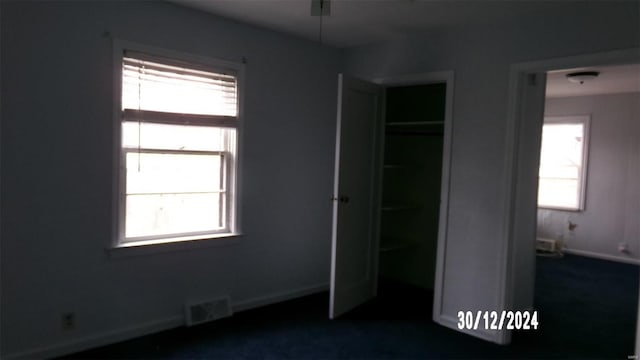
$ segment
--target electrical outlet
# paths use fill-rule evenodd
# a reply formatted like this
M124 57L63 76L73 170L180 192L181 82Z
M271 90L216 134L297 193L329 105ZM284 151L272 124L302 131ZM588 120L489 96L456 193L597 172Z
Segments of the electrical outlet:
M75 329L76 323L76 318L75 313L71 312L67 313L62 314L61 319L61 329L67 331Z
M629 253L628 243L619 243L618 247L618 251L622 253Z

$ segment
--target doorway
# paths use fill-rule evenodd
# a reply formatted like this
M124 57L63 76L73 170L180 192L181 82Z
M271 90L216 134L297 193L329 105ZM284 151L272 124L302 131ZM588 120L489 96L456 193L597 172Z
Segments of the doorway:
M581 349L587 355L599 357L625 357L632 355L637 314L638 280L638 244L637 218L640 208L636 194L640 194L638 183L639 165L638 148L640 128L637 124L637 114L640 110L640 66L631 65L595 66L578 69L555 70L547 73L547 79L539 177L536 243L537 247L534 306L546 315L547 328L572 329L558 334L543 330L538 335L550 344L555 342ZM593 78L573 79L574 74L589 74ZM586 322L582 314L590 314Z
M511 196L507 210L509 242L506 247L509 253L507 257L509 263L505 270L505 275L507 286L505 303L511 308L526 309L534 306L534 281L536 277L536 259L535 255L537 219L537 189L538 165L540 150L540 135L543 124L545 97L545 83L548 72L554 72L560 69L579 69L636 63L640 60L638 48L618 51L527 63L516 64L512 66L510 110L509 120L511 137L509 143L509 149L513 151L509 168L511 191ZM575 243L576 221L567 221L565 241ZM510 334L504 332L505 340L508 341ZM638 296L636 293L634 300L636 309ZM546 235L550 237L556 236L562 238L561 234ZM557 113L553 115L576 115L567 113L563 114ZM634 324L638 321L632 315ZM587 207L590 200L587 196ZM586 320L582 325L590 323ZM571 329L566 330L571 333Z
M379 256L379 283L389 286L399 285L412 286L433 292L435 275L438 232L440 193L441 189L445 102L446 98L446 83L427 84L403 86L390 86L385 89L385 130Z
M453 72L439 72L373 80L374 84L340 75L336 159L336 173L333 198L334 210L330 304L329 315L331 319L344 314L377 295L379 274L388 281L432 290L434 320L440 324L442 279L447 228L452 118ZM361 217L357 222L352 210L367 201L372 212L358 211ZM357 154L359 161L352 159L350 154ZM361 192L359 196L351 196L357 190ZM354 177L364 177L355 183Z

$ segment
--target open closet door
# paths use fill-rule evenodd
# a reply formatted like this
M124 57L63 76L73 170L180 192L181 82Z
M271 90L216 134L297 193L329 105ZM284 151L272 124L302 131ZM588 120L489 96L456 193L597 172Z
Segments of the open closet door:
M381 87L364 81L350 78L340 74L339 79L335 171L333 202L332 248L330 303L330 319L341 315L375 296L377 283L378 224L381 165L382 115L383 93Z

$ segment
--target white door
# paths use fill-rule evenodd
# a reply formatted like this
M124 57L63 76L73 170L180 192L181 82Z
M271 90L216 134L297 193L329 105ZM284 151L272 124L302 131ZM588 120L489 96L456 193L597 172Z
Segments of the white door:
M382 143L383 124L381 115L383 94L381 86L346 77L341 74L339 80L335 172L333 202L332 250L330 301L330 318L335 318L376 296L377 275L378 230Z

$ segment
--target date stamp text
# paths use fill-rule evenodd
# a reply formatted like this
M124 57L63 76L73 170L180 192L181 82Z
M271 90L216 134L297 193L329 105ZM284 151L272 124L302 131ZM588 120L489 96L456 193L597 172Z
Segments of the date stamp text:
M499 312L495 311L458 311L457 315L458 319L457 325L459 329L478 330L476 329L495 330L537 330L539 326L538 315L538 311L503 311Z

